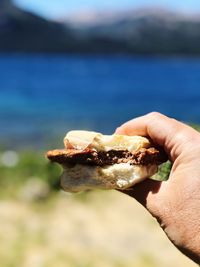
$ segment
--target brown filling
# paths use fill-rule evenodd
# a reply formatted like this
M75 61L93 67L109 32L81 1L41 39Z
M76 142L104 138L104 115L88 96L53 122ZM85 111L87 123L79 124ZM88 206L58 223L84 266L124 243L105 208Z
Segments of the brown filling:
M47 152L47 157L52 161L57 162L61 164L68 164L73 165L78 164L87 165L100 166L117 164L122 163L128 163L131 165L144 165L155 164L159 165L167 160L167 157L165 153L155 148L143 148L133 153L126 150L111 150L107 152L102 151L98 152L90 149L83 150L67 149L55 150Z

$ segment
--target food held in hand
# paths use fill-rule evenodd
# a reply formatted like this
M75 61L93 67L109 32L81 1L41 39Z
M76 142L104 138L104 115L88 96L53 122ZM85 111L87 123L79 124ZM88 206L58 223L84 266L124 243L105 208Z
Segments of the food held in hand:
M100 133L85 131L70 131L64 139L65 148L48 151L47 156L51 161L56 162L62 165L64 170L61 180L61 185L65 191L74 192L97 188L104 189L119 189L124 190L147 178L152 176L158 171L158 165L166 161L168 156L159 148L154 146L149 139L141 136L131 136L112 134L114 135L104 135Z

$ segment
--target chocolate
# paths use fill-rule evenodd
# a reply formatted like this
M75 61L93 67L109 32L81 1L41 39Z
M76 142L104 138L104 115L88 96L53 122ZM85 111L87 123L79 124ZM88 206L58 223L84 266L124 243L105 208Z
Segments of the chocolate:
M166 161L167 161L167 157L165 153L161 150L153 147L149 148L143 148L133 153L132 153L127 150L120 150L100 151L98 152L94 150L90 149L81 150L71 149L66 149L54 150L47 152L47 156L51 161L59 163L63 165L67 164L68 165L83 164L81 165L99 166L112 165L122 163L128 163L131 165L145 165L154 164L158 165Z

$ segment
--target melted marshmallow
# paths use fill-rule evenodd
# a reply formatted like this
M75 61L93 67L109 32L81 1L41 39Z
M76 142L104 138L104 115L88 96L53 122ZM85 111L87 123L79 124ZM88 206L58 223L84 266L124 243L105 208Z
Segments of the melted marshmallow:
M99 133L95 132L85 131L69 131L64 139L65 148L66 147L67 149L71 148L85 150L83 149L89 148L93 149L97 151L121 150L127 150L131 152L134 152L142 148L147 148L151 145L148 139L144 137L138 136L129 136L113 134L114 135L103 135Z

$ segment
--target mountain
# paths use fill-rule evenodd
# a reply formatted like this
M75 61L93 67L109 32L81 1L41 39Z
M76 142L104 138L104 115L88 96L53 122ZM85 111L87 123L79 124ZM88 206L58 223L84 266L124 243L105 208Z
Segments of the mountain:
M22 52L64 52L68 50L73 49L74 41L73 35L70 29L65 25L54 22L52 22L26 11L20 9L13 5L11 1L7 0L1 0L0 3L0 51L5 52L13 51Z
M98 15L95 19L95 25L89 24L85 27L81 28L81 25L76 23L75 26L79 29L80 35L83 31L86 37L91 39L96 45L96 50L101 52L101 50L125 53L148 54L200 54L200 16L193 16L178 14L160 9L148 9L146 10L141 10L131 11L119 14L116 16L109 17L104 16L104 19L100 23Z
M191 16L175 13L160 9L145 9L103 14L103 13L92 14L91 12L76 16L75 14L69 18L66 22L59 23L48 20L14 6L10 0L0 0L0 52L17 52L68 53L111 53L150 54L175 55L179 54L190 55L200 55L200 16Z

